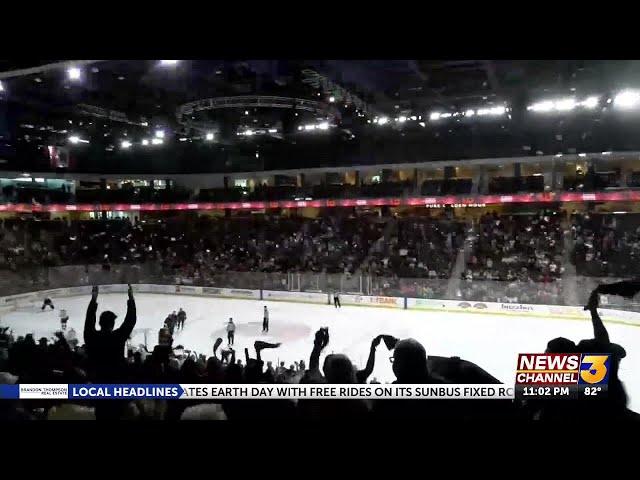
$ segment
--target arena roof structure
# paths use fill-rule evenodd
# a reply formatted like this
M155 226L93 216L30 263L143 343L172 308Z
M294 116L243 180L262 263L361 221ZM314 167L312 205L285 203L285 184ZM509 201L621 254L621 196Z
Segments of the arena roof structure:
M12 169L32 157L33 152L51 145L92 149L91 157L121 155L144 157L163 149L176 156L191 143L209 148L222 165L234 169L230 151L239 158L282 158L284 150L325 152L325 157L340 158L339 162L379 162L380 144L391 145L384 155L394 162L415 161L413 155L402 152L412 148L433 159L501 156L500 148L509 143L507 155L522 154L639 149L631 135L637 125L636 111L640 103L640 62L589 60L225 60L58 60L23 62L0 60L0 158L14 158ZM335 150L359 152L361 158L342 157ZM308 160L316 166L325 160Z

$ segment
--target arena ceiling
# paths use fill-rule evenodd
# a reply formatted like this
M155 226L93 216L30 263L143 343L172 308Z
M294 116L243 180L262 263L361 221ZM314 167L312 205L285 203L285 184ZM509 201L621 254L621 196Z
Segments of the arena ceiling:
M621 60L307 60L76 60L0 61L0 138L6 147L18 141L44 145L60 145L68 142L71 136L95 143L108 152L130 146L147 145L159 128L165 132L165 142L212 142L220 145L269 144L315 142L310 137L324 137L350 142L387 135L413 137L455 134L457 129L487 128L500 133L536 131L542 121L550 134L562 139L563 130L570 124L578 137L588 135L594 124L601 124L602 115L617 90L640 87L640 61ZM528 106L545 99L571 96L585 99L597 94L600 108L582 114L579 126L565 115L539 119L526 115ZM429 114L438 111L447 122L429 122ZM488 118L497 107L498 118ZM488 113L486 119L478 119L481 111ZM469 110L474 117L470 122L466 117Z

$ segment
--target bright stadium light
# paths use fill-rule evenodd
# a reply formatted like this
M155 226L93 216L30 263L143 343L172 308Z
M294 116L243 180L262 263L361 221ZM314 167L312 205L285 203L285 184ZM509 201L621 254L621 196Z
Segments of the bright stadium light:
M89 143L89 141L81 138L80 137L76 135L73 135L68 138L69 142L73 144L84 143Z
M432 121L439 120L437 119L441 118L441 114L438 112L432 112L430 115L429 119Z
M576 104L575 99L571 98L566 98L558 100L557 100L554 105L555 109L559 111L569 111L575 108Z
M277 133L277 129L273 128L274 129L268 129L268 132L271 133Z
M2 82L0 80L0 92L3 92L4 91L4 87Z
M71 80L79 80L81 76L81 71L79 68L75 67L70 67L67 71L68 78Z
M449 118L453 115L450 113L441 113L439 116L439 118Z
M527 107L527 110L531 110L535 112L549 112L553 110L554 108L554 102L550 101L541 101L543 102L538 102Z
M165 133L164 130L156 130L155 135L156 139L157 138L163 139L165 137Z
M628 109L635 108L640 102L640 94L638 91L630 90L625 90L618 93L614 98L614 107L622 109Z
M334 96L330 96L329 98L329 102L332 103L336 102L335 101L335 97Z
M161 60L160 63L161 65L166 66L173 66L177 65L178 61L179 60Z
M126 149L130 148L132 144L131 143L131 142L126 140L121 142L121 148Z
M143 146L148 146L149 144L149 140L147 139L143 139L141 143L142 143Z
M470 109L465 111L465 116L467 117L471 117L475 115L475 111L472 109Z
M403 123L407 121L407 117L405 116L401 116L398 118L398 122Z
M328 130L329 126L328 122L323 122L317 125L317 127L318 129L323 130Z
M307 125L305 125L304 128L305 131L310 131L315 129L316 127L315 125L311 124Z
M207 141L212 141L214 138L214 134L211 132L207 132L205 138Z
M163 143L163 139L159 138L156 138L152 139L152 144L155 145L159 145Z
M597 107L599 102L599 98L596 96L591 96L587 98L580 104L584 107L591 109Z
M389 122L389 118L383 116L378 119L378 123L379 125L383 125Z

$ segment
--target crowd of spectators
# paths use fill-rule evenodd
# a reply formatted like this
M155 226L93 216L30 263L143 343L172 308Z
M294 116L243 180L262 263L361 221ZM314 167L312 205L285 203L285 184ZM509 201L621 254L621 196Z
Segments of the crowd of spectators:
M494 212L483 215L478 226L477 234L470 242L465 270L461 275L461 286L458 296L466 300L526 303L539 303L554 304L563 303L563 289L561 278L564 268L562 264L562 255L564 248L564 236L560 215L554 211L541 211L533 215L499 215Z
M329 328L321 328L315 334L307 366L303 359L287 369L284 362L275 368L261 359L261 352L268 348L278 348L280 344L255 341L253 353L245 348L244 361L230 346L224 347L219 337L208 354L194 354L181 345L173 345L171 340L148 351L145 346L133 347L127 341L137 321L136 303L130 288L126 316L119 328L115 328L113 314L109 311L100 313L98 330L95 325L98 314L98 288L94 287L87 311L82 342L70 342L62 332L57 332L54 342L44 338L37 340L31 335L15 338L7 328L0 328L0 383L50 383L77 384L81 383L254 384L299 383L361 384L376 381L370 377L374 367L376 350L382 342L392 353L395 384L496 384L501 382L479 366L458 357L429 356L424 346L414 339L399 339L382 334L372 339L367 364L363 369L357 369L346 355L338 353L327 354L321 366L320 359L330 343ZM587 307L591 312L594 337L576 343L564 337L548 341L546 352L600 352L612 354L607 396L570 402L548 400L516 401L416 400L229 400L222 401L198 400L105 400L94 402L74 400L3 400L0 404L0 420L162 420L166 421L193 420L299 419L320 421L329 419L456 420L498 419L521 420L638 420L638 415L627 408L627 395L618 375L620 362L626 355L624 348L610 342L607 331L598 314L598 293L617 294L616 285L607 285L593 291ZM640 286L634 284L632 294L640 290Z
M625 214L610 214L580 213L576 212L572 216L572 224L571 229L574 242L574 249L572 253L572 260L579 275L603 277L607 276L620 277L635 276L640 269L640 215L631 213Z
M397 231L378 249L374 251L363 270L377 277L382 277L378 284L380 294L397 294L433 298L444 295L458 251L464 240L465 228L462 222L440 218L411 216L397 219ZM397 282L403 279L420 279L416 281Z
M384 222L376 216L344 216L326 216L313 219L298 217L266 216L227 218L200 217L194 221L173 219L145 220L135 223L125 220L63 222L58 220L42 221L5 220L0 227L0 268L16 271L26 267L54 266L75 264L156 263L174 275L204 282L208 276L226 272L320 272L353 274L367 254L372 243L380 237Z

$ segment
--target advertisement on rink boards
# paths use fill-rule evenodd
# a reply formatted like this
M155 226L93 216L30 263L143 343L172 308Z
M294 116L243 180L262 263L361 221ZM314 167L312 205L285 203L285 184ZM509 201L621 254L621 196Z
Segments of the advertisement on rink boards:
M328 304L328 294L324 293L304 292L279 291L263 290L263 300L279 300L299 302L323 304Z
M354 295L346 294L344 295L340 295L340 303L343 305L357 305L381 307L404 308L404 298L402 297L369 296Z
M393 384L372 384L356 385L334 384L303 384L295 385L289 384L275 385L259 384L249 385L227 384L16 384L12 385L0 385L0 399L50 399L103 400L138 400L145 399L208 400L301 399L327 400L336 399L464 399L513 399L515 394L514 387L501 384L494 385L480 384L413 384L409 385Z
M260 294L258 290L236 289L225 288L207 287L202 287L202 294L206 296L213 296L233 298L260 299Z

